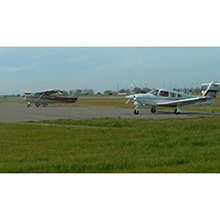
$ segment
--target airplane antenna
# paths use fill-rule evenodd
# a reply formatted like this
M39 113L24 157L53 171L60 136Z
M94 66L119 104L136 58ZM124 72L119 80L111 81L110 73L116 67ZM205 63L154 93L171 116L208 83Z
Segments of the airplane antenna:
M170 83L170 90L174 89L173 88L172 83Z
M163 87L165 90L166 84L166 82L164 81Z
M117 92L119 92L119 83L117 83Z
M131 96L133 93L133 85L131 83L130 94Z

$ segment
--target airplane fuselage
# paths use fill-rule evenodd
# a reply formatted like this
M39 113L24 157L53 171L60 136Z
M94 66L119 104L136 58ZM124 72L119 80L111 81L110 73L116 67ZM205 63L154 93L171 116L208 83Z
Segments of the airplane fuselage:
M25 92L25 98L24 98L27 103L27 107L30 107L32 102L33 103L34 103L36 107L42 106L45 107L50 103L75 103L78 99L79 96L81 92L80 90L75 91L71 96L65 97L58 95L56 96L55 94L59 93L63 94L64 93L62 90L54 89L50 89L52 90L48 90L32 93L34 92Z
M216 99L216 95L218 91L218 87L220 83L212 82L208 84L208 87L205 92L204 92L202 96L195 96L184 93L163 89L157 89L153 90L146 94L136 94L125 97L128 98L127 104L130 100L134 100L135 109L134 114L139 114L139 112L138 108L141 107L152 106L151 112L154 113L156 112L156 108L157 106L166 107L174 107L176 108L174 112L179 115L182 107L198 106L214 104Z
M161 103L165 103L163 104L169 103L172 101L182 100L184 99L195 98L199 96L190 95L183 93L179 93L175 91L171 91L162 89L157 89L159 90L154 90L154 91L146 94L137 94L133 96L134 100L135 101L141 105L146 106L156 106L160 104ZM206 101L202 101L197 103L191 104L186 104L182 106L197 106L214 104L214 100L210 100ZM170 105L167 107L174 107L177 105ZM159 91L157 92L159 93L152 93L155 91ZM165 93L167 95L161 95Z

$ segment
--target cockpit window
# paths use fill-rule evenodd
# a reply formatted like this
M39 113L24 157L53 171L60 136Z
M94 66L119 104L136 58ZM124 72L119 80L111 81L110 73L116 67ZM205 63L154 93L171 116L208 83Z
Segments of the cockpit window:
M178 97L181 98L183 96L179 94L178 93Z
M172 97L176 97L178 95L175 93L171 92L170 95Z
M165 91L160 91L160 96L167 97L169 96L169 92Z
M158 95L159 90L155 90L150 93L156 96Z

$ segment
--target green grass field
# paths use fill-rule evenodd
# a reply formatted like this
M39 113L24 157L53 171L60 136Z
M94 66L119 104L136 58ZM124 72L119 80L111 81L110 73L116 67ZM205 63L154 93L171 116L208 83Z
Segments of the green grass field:
M32 122L20 124L0 124L0 172L3 173L220 173L220 118L216 116L212 117L204 117L189 119L170 119L160 120L138 119L113 119L109 118L85 120L81 121L76 120L64 120L37 122Z

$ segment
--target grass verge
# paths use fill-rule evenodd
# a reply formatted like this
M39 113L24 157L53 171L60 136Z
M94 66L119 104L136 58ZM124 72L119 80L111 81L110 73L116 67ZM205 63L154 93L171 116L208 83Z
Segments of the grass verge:
M113 119L109 118L85 120L81 121L69 120L43 121L37 123L15 124L0 124L0 172L5 173L220 173L220 122L219 117L200 117L202 118L184 119L170 119L160 120L138 119Z

